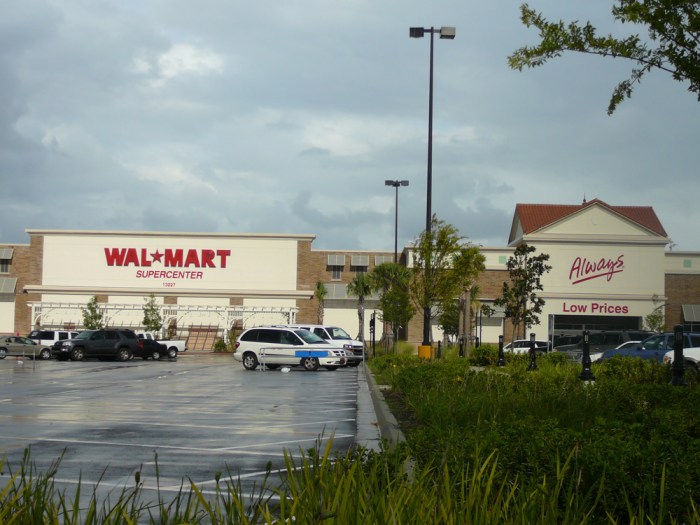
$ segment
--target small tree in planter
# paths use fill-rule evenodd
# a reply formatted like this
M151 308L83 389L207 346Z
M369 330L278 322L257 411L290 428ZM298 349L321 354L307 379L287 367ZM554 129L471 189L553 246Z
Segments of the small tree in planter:
M160 313L160 308L153 294L151 294L143 307L144 317L142 323L146 331L153 332L159 335L163 325L163 318Z
M106 323L104 312L99 306L96 296L93 296L87 304L85 308L82 309L83 321L84 327L88 330L97 330L105 327Z

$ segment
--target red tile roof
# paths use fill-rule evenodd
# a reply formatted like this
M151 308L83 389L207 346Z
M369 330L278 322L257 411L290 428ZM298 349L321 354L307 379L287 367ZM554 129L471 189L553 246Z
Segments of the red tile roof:
M595 205L600 205L618 214L663 237L668 236L651 206L611 206L597 198L579 205L521 204L517 204L515 213L521 224L524 234L529 234L568 216L572 215L588 207Z

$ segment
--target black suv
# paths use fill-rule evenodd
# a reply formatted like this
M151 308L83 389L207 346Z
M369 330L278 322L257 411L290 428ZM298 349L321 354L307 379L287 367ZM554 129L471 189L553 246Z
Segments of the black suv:
M91 330L82 332L73 339L63 341L51 348L52 356L60 360L70 359L76 361L94 357L101 358L113 358L119 361L127 361L142 348L142 344L136 335L134 331L126 329L103 329L99 330Z

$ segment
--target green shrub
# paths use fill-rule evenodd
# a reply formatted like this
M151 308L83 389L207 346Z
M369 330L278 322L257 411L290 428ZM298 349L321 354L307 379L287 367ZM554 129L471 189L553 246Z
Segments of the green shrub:
M402 407L398 414L409 414L404 432L419 466L445 462L454 476L485 455L498 454L498 479L518 479L527 484L556 475L562 458L573 452L571 471L584 494L600 494L601 505L595 513L602 520L607 513L623 521L631 506L652 514L661 500L667 510L678 519L687 519L691 494L700 494L700 464L690 458L700 457L700 390L669 386L669 368L655 363L616 362L594 367L597 380L590 383L579 380L582 366L559 362L561 358L555 353L538 357L538 370L528 371L528 356L510 356L505 367L490 367L481 373L473 371L468 360L394 363L385 377L392 388L391 399ZM479 359L490 361L488 348Z
M232 350L230 348L227 344L223 339L219 338L220 339L217 339L213 346L213 351L216 352L228 352Z

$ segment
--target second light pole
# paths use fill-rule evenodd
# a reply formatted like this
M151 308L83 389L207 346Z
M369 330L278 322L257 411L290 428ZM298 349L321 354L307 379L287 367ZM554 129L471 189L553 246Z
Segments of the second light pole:
M409 180L385 180L385 186L391 186L395 188L395 233L394 238L395 243L394 250L394 263L398 262L398 199L398 188L402 186L409 186Z
M426 222L426 232L428 239L431 239L432 221L432 135L433 113L433 48L434 34L437 33L441 39L454 39L456 34L456 27L442 27L438 29L433 28L411 27L409 33L411 38L422 38L426 32L430 33L430 51L429 74L429 105L428 142L427 191ZM430 337L431 307L425 306L423 314L424 319L422 346L430 345ZM426 260L426 273L430 273L430 256Z

